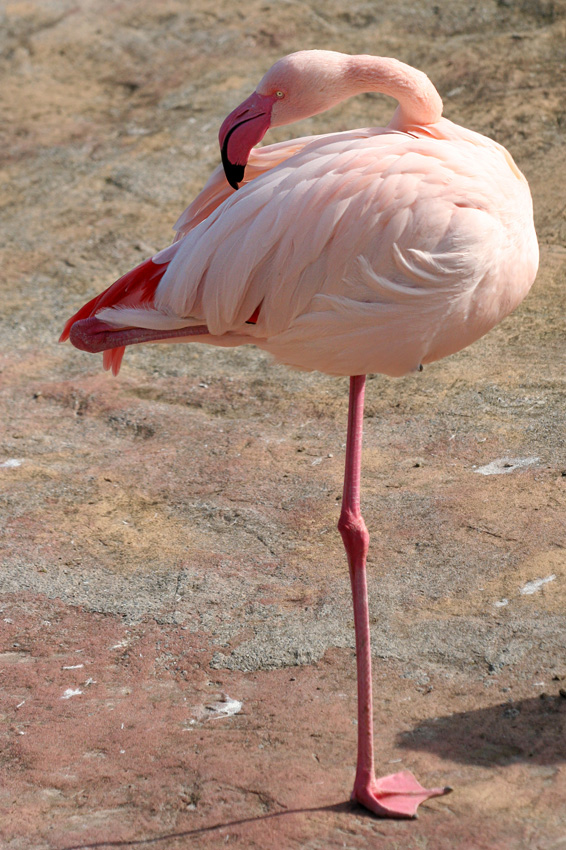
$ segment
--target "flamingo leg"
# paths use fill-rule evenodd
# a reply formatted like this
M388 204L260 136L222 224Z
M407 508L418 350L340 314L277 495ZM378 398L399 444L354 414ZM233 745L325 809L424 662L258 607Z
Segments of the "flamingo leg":
M369 534L360 510L360 478L362 447L365 376L351 376L348 421L345 472L342 507L338 527L344 543L348 560L353 600L356 647L358 695L358 745L356 774L352 798L381 817L402 818L416 817L417 807L426 799L448 793L450 788L424 789L410 772L406 771L376 779L374 771L371 661L369 617L366 572L366 560L369 543Z

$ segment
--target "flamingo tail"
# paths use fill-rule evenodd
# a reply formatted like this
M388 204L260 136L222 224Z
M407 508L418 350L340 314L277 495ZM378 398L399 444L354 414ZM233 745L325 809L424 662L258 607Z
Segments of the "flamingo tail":
M70 338L70 330L74 323L93 316L102 309L118 305L125 306L141 306L152 301L157 287L168 267L169 262L155 263L151 257L121 277L103 292L92 299L68 320L58 341L63 342Z
M120 278L103 292L88 302L67 321L59 341L64 343L68 338L77 349L92 352L103 352L103 366L105 370L112 370L114 376L118 374L126 346L138 343L208 333L208 329L205 325L191 326L186 328L171 330L157 330L117 327L97 319L96 314L107 307L139 307L151 304L158 285L168 267L168 262L157 263L151 258L146 260Z

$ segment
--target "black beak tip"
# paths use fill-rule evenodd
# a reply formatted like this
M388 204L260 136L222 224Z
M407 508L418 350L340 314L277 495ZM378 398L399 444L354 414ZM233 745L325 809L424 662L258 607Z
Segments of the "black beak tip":
M243 180L245 171L245 165L231 163L227 156L226 149L226 143L223 147L221 152L222 156L222 162L226 178L231 187L238 191L239 185Z

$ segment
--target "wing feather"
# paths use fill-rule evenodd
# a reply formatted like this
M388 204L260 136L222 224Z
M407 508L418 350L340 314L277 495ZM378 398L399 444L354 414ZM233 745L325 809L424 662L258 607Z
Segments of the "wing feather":
M528 226L530 203L527 185L512 171L499 145L451 135L441 138L442 122L437 136L427 133L428 138L382 129L358 130L279 143L252 152L242 187L235 193L217 168L201 193L178 220L176 242L151 259L151 286L137 280L134 287L124 278L86 307L108 322L158 329L181 329L194 323L209 327L208 341L221 346L254 342L290 365L343 375L377 371L396 376L460 349L489 329L518 302L499 282L513 278L516 293L527 289L533 275L533 259L517 285L517 255L524 241L523 224L513 225L520 207ZM105 365L118 369L121 349Z
M438 141L436 156L430 156L431 140L422 141L396 133L361 137L348 133L311 140L285 161L255 178L226 200L186 235L155 293L156 309L205 322L214 336L241 330L251 311L263 304L257 323L247 331L252 337L265 338L281 333L304 310L318 293L337 294L349 278L351 292L359 279L358 257L365 257L374 275L373 301L399 303L400 298L436 288L440 296L439 275L473 286L478 273L476 256L456 249L449 234L458 203L473 181L477 195L477 172L469 177L458 169L453 147ZM451 180L454 203L446 203L446 186ZM362 287L366 297L368 284L366 279Z

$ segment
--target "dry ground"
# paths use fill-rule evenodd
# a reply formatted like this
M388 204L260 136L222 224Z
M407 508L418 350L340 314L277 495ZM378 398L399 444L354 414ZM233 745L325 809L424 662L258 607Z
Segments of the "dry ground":
M2 286L0 486L2 523L0 832L5 850L62 850L66 848L379 848L383 850L561 850L566 847L566 589L564 373L566 234L564 125L566 6L564 0L499 0L374 3L199 0L15 0L0 13ZM374 377L368 384L363 490L364 511L372 537L369 568L375 667L375 719L382 772L409 767L425 782L453 784L454 795L423 805L418 823L381 822L348 803L355 753L353 630L344 557L337 532L348 382L288 371L252 348L228 352L192 346L151 347L129 352L117 381L101 372L99 359L55 343L69 313L134 264L170 241L172 223L218 161L216 130L277 57L305 46L392 55L426 70L445 99L445 114L507 145L532 184L542 267L532 294L517 312L473 348L402 381ZM387 123L393 103L367 95L296 127L273 131L268 141L308 132ZM496 460L505 473L477 474Z

